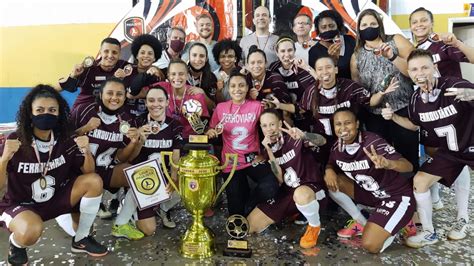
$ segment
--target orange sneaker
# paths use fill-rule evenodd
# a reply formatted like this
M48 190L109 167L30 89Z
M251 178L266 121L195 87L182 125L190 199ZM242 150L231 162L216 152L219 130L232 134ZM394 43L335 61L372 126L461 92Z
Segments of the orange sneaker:
M305 249L314 247L315 245L316 247L317 242L320 232L321 227L319 226L315 227L308 225L307 224L307 228L305 234L301 237L300 242L300 246Z
M361 224L356 221L352 219L350 220L348 220L346 226L342 229L340 229L337 233L338 236L341 237L346 238L350 238L357 235L362 235L364 228Z

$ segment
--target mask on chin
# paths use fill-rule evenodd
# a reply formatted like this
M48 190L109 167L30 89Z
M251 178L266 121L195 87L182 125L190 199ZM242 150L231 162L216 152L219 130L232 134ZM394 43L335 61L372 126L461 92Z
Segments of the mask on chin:
M102 112L108 115L114 115L118 113L122 107L121 107L116 110L112 110L106 107L102 101L103 100L100 100L100 104L101 110Z
M39 114L41 115L32 116L32 122L33 126L41 130L50 130L56 128L56 127L58 123L58 116L51 114Z
M319 37L323 40L331 40L339 34L339 31L337 30L332 30L324 32L320 34L319 33Z

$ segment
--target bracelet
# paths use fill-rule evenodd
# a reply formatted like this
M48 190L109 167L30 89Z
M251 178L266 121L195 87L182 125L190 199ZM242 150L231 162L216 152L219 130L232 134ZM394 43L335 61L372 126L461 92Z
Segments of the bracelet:
M398 54L394 53L393 52L393 56L391 58L387 59L392 62L398 57Z

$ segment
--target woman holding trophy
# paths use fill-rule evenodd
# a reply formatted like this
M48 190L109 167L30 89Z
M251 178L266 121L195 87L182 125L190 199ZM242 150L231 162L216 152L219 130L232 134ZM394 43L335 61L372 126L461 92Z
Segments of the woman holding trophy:
M156 159L161 160L160 151L173 151L173 160L177 165L180 155L180 151L182 139L181 135L183 127L178 121L165 115L169 104L169 100L168 95L162 87L157 86L149 89L146 95L146 105L148 112L142 115L135 120L136 126L139 130L141 134L141 140L138 146L138 151L135 157L130 159L133 165L152 159ZM137 228L141 230L147 236L154 234L156 228L155 211L151 207L137 212ZM170 200L160 204L157 214L161 217L164 227L169 228L173 228L177 225L170 219L169 210L181 199L174 191ZM171 176L177 183L177 174L176 169L171 168ZM171 193L170 188L167 192Z
M206 134L211 138L215 138L222 134L223 143L222 154L223 161L225 153L237 154L238 158L237 169L232 179L226 189L228 204L229 215L237 214L246 215L259 203L271 198L276 192L278 188L278 183L271 170L268 164L262 161L258 161L257 156L259 152L259 138L257 128L258 118L263 110L261 102L253 99L248 99L249 87L246 81L246 77L238 71L231 72L229 80L229 91L231 100L218 104L211 119L210 128ZM247 179L248 177L257 183L256 188L251 192ZM226 179L231 169L230 164L227 168L223 170L224 176Z

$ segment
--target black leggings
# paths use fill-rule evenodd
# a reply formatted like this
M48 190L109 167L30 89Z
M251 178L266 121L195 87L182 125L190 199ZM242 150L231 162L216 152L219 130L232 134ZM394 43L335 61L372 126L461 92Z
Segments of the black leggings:
M398 152L411 163L413 164L413 171L415 174L419 166L419 135L418 131L412 131L404 128L392 121L385 120L381 115L376 115L368 112L364 112L363 119L367 130L377 134L383 138L389 143L393 145L397 152ZM408 117L407 108L403 108L395 113L404 117Z
M279 186L277 179L271 170L269 164L267 162L235 171L235 173L226 189L229 215L238 214L246 216L254 209L257 204L265 201L273 197L278 190ZM252 190L247 178L250 178L257 185ZM229 173L224 173L224 179L228 177Z

